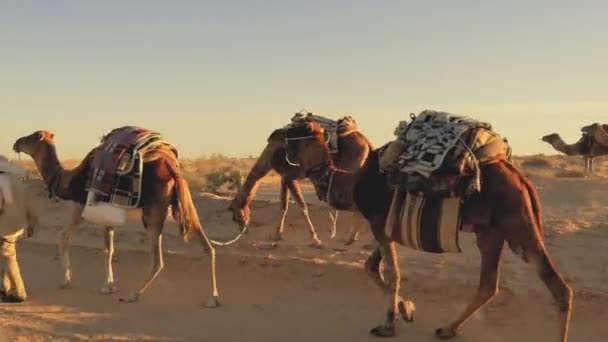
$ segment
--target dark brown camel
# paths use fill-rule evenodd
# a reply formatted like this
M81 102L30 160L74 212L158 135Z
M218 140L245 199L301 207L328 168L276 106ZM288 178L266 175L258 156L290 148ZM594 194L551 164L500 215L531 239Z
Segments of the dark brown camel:
M283 237L283 229L288 207L289 192L301 209L304 216L307 221L312 241L312 246L320 246L321 242L316 232L309 215L307 206L301 191L298 181L306 178L305 170L298 166L292 165L286 161L284 140L285 128L274 130L267 140L267 144L246 178L243 186L233 199L229 208L233 213L233 220L238 223L244 228L250 221L250 204L254 197L260 180L272 170L278 173L281 177L280 204L281 211L279 223L273 239L280 241ZM333 161L342 168L352 171L359 169L363 164L374 147L366 136L356 130L349 134L338 136L338 153L331 156ZM346 242L347 246L357 240L357 229L352 229ZM336 233L336 221L338 214L337 210L334 217L330 214L334 222L331 235L332 239ZM321 200L325 201L325 198L318 193Z
M208 308L219 305L219 296L216 284L215 265L215 252L201 225L186 181L178 175L177 159L161 152L158 158L144 163L142 178L142 193L139 207L142 211L142 221L150 239L149 251L152 263L151 271L142 286L136 291L121 301L130 302L137 301L163 268L162 245L162 231L170 206L180 210L172 210L174 218L181 226L185 238L191 234L196 236L204 249L211 259L211 267L210 282L212 295L207 303ZM81 216L86 199L85 183L92 164L94 150L90 151L77 168L69 170L63 168L57 156L52 133L47 131L36 131L30 135L19 138L14 144L13 148L16 153L22 152L32 157L50 194L60 199L74 202L74 209L68 225L62 230L59 245L60 258L64 274L62 288L70 288L72 281L72 275L68 247L70 238L81 226L84 220ZM112 293L116 291L112 267L114 227L105 227L105 262L106 278L101 292Z
M601 156L608 155L608 146L597 141L594 137L596 130L600 128L599 124L595 123L581 128L582 134L581 138L576 142L572 144L568 144L563 140L559 134L555 133L549 134L542 137L541 140L551 145L556 150L568 156L582 156L585 162L585 173L592 174L594 173L593 168L594 158ZM605 130L608 126L604 125L600 125Z
M512 251L533 266L557 302L562 316L561 329L561 342L567 341L573 294L551 260L543 242L541 222L541 205L535 188L522 174L505 159L500 159L495 162L481 166L482 191L465 202L466 211L462 213L464 223L472 225L477 238L477 244L481 254L480 284L474 299L456 320L445 326L436 330L436 335L443 339L452 338L468 319L497 294L500 258L504 243L507 242ZM380 172L378 150L371 153L364 166L355 174L342 171L336 168L328 154L321 127L313 123L296 126L287 131L286 146L288 158L299 162L309 175L327 173L333 174L336 190L343 195L331 199L330 205L359 211L369 223L378 246L366 262L366 269L371 276L389 296L389 301L384 324L371 329L371 333L376 336L388 337L395 335L395 323L399 312L407 322L413 318L413 303L403 300L399 295L401 281L395 242L385 234L385 224L394 189L390 184L386 174ZM379 264L384 258L386 282L379 270Z

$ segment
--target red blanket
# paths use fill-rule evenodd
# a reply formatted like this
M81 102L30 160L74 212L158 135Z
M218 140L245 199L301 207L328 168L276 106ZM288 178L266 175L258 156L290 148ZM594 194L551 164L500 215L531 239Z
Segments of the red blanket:
M130 126L126 126L111 131L108 135L103 138L102 143L95 152L92 164L92 174L89 180L90 184L87 190L91 190L104 197L109 197L116 189L118 173L124 174L132 171L134 164L136 167L135 159L137 156L137 149L144 141L156 136L161 136L157 133L144 128Z

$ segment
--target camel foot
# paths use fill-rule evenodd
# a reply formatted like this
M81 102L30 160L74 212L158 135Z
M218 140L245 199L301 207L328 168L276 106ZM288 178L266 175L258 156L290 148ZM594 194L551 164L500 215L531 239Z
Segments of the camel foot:
M335 228L331 230L330 233L330 239L334 239L336 237L337 233Z
M437 337L444 340L453 338L457 335L454 329L448 328L440 328L435 331L436 338Z
M356 239L358 238L352 238L352 237L348 239L345 243L346 246L350 246L351 245L358 240Z
M312 242L308 245L313 248L317 248L319 249L323 247L322 241L317 237L313 237Z
M203 305L207 308L216 308L220 306L221 304L218 297L214 296L210 298L209 298L205 304Z
M393 325L389 326L383 325L372 328L370 331L370 334L377 337L393 337L396 335L395 326Z
M72 281L68 279L66 279L60 284L60 288L63 289L71 289L72 287Z
M3 296L0 300L4 303L21 303L25 301L26 299L27 298L15 295L10 294L10 295Z
M401 300L398 304L398 308L401 315L404 321L408 323L414 322L414 313L416 309L414 302L407 300Z
M105 284L100 288L100 292L103 294L111 294L115 293L117 289L116 285L112 282L110 283Z
M283 239L283 234L282 232L278 232L276 233L272 235L271 235L270 239L274 241L282 241Z
M137 302L139 299L139 294L136 293L124 298L120 298L119 300L120 302L131 303Z

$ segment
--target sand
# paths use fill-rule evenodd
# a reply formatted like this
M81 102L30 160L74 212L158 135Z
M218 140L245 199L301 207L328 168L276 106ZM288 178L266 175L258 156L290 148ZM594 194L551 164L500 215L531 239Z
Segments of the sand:
M146 234L137 218L117 231L115 270L119 292L107 296L98 292L103 280L103 240L101 227L86 225L74 239L70 250L73 266L74 287L67 290L59 288L61 276L56 247L57 234L69 217L70 204L47 199L40 183L32 181L31 186L39 191L38 206L44 212L41 230L18 246L18 254L29 295L28 302L20 304L0 304L0 341L107 341L283 341L295 342L326 341L373 341L379 339L369 336L369 329L383 321L386 301L378 288L363 272L363 262L369 254L370 233L366 231L353 246L343 249L350 222L349 216L342 215L336 239L330 241L328 212L310 193L312 218L325 245L321 250L310 248L306 226L295 204L288 214L284 240L274 249L263 249L277 222L276 186L265 184L253 204L253 219L250 232L234 246L217 248L219 286L222 305L214 310L202 306L210 293L208 278L209 263L197 244L181 242L175 224L167 223L164 241L165 267L155 282L137 303L121 303L118 299L138 286L148 270L149 259L146 253ZM550 254L575 290L575 306L569 341L604 341L608 331L608 232L606 228L608 203L602 196L608 180L597 178L561 179L549 177L532 179L539 188L544 207L545 237ZM401 294L417 302L415 323L399 323L397 341L436 341L433 331L455 318L472 297L478 280L479 256L472 234L462 234L462 254L432 255L399 248L403 281ZM531 268L505 249L502 268L500 293L494 301L475 315L456 341L539 341L558 341L558 322L556 308L551 297ZM200 194L195 200L208 234L217 238L227 238L236 231L226 208L230 199Z

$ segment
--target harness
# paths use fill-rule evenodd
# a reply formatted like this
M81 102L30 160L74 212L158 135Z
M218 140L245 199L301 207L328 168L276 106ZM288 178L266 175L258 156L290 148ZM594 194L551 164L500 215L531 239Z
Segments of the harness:
M328 205L330 204L331 191L333 186L333 182L334 176L336 171L329 168L330 164L328 161L324 160L305 171L305 176L315 182L319 183L325 179L325 178L329 178L327 185L327 193L325 197L325 200ZM295 141L313 139L317 138L313 135L306 135L308 136L296 137L285 137L285 146L287 147L290 141ZM292 166L301 166L300 164L290 161L287 150L285 154L285 159L288 164ZM353 132L349 132L349 134ZM325 185L324 183L321 184Z

